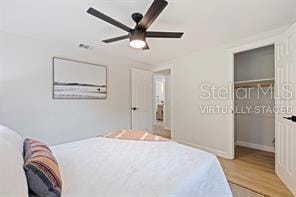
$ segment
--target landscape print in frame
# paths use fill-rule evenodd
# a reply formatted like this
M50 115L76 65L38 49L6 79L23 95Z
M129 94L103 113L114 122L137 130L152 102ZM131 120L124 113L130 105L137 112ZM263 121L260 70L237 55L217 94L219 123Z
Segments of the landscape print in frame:
M53 98L56 99L107 99L107 67L95 64L79 61L66 59L57 57L53 57Z

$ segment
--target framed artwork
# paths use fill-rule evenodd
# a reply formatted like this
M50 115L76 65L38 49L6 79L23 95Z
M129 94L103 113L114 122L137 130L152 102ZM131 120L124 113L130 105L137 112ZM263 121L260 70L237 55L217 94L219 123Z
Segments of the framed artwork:
M107 99L107 67L105 66L89 63L61 58L53 57L53 99Z

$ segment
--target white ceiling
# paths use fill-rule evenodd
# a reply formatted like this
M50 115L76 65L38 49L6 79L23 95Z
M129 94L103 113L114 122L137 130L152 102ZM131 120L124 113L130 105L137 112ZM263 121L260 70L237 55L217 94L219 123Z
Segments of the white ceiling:
M185 33L182 39L148 39L151 50L147 51L143 51L130 48L127 40L122 41L111 44L103 44L101 40L125 34L122 30L116 28L87 14L86 10L91 6L120 21L133 28L134 24L130 16L134 12L140 12L144 14L153 0L0 0L1 29L13 33L33 37L40 39L68 44L75 46L79 43L89 44L94 47L97 52L111 53L115 56L127 58L150 64L155 64L169 60L196 51L254 35L258 33L278 28L293 23L296 19L296 0L168 0L169 4L164 11L150 28L150 30L173 31L184 31Z

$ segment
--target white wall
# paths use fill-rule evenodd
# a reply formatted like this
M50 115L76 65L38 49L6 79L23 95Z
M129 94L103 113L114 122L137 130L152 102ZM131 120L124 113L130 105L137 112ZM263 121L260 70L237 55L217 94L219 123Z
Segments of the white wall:
M212 114L201 114L200 106L211 105L233 106L231 99L221 100L204 100L199 97L203 94L200 89L200 85L204 83L214 84L220 87L227 87L231 84L233 71L229 68L229 49L254 42L271 38L283 32L287 27L270 32L263 33L259 35L232 43L226 44L218 47L197 52L184 57L160 64L154 68L155 71L170 68L171 72L172 100L172 137L177 141L207 150L219 156L232 158L232 144L235 140L231 140L233 126L231 121L233 115L220 113Z
M142 67L148 69L147 65L122 59L111 57L98 51L89 51L77 48L76 46L67 46L56 43L48 43L30 38L13 35L7 33L1 32L0 37L1 62L0 67L0 123L10 127L16 130L25 137L39 138L50 144L56 144L99 135L112 130L126 128L130 128L131 119L130 114L130 67ZM52 100L52 57L55 56L84 61L100 64L108 66L108 98L105 100Z
M227 86L228 75L227 74L227 54L225 48L215 48L173 61L173 66L171 71L172 89L172 103L173 107L172 118L172 135L175 140L207 149L217 154L223 155L226 154L227 148L227 131L231 129L227 123L229 116L222 114L202 114L200 110L200 106L205 105L227 105L227 101L221 100L208 100L206 101L201 99L200 85L207 82L221 86Z
M274 53L274 46L272 45L270 46L262 47L260 48L247 51L235 54L234 61L235 68L234 71L234 75L235 81L254 80L272 78L274 78L274 58L275 60Z
M265 110L256 110L260 107L267 106L273 108L275 104L274 102L273 95L274 95L273 90L266 88L262 88L268 93L264 95L262 91L257 92L258 89L254 89L254 91L250 91L250 97L247 99L235 99L236 105L238 108L238 112L235 116L235 121L236 143L239 145L255 148L261 149L267 151L274 151L274 147L273 140L275 136L275 114L269 111ZM241 109L246 109L247 107L252 109L247 113ZM243 91L238 92L241 98L243 98Z

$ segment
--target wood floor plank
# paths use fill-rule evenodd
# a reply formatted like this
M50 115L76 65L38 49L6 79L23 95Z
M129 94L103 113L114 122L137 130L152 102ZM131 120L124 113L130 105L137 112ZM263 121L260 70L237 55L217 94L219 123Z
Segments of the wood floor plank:
M293 196L291 192L286 187L275 173L275 158L274 153L267 152L243 147L236 147L236 160L230 160L219 158L221 164L228 180L238 185L240 185L267 196L284 197L288 197Z

